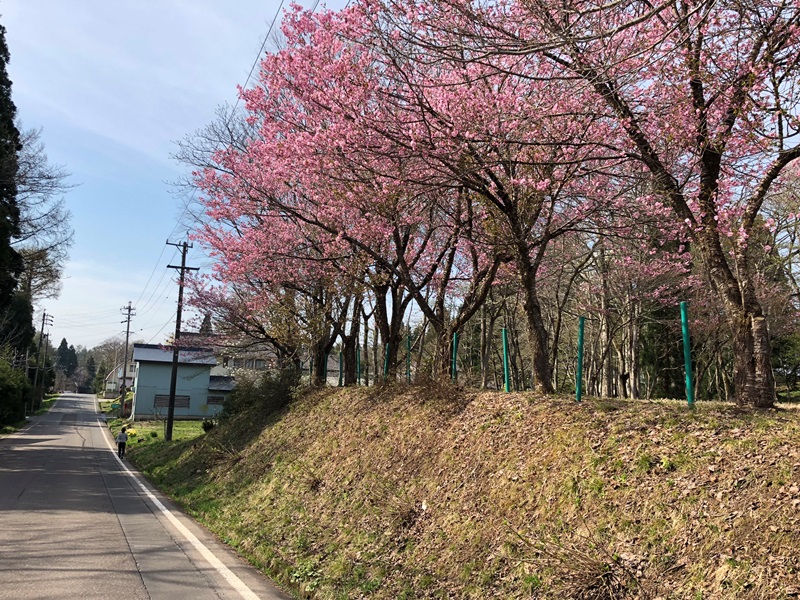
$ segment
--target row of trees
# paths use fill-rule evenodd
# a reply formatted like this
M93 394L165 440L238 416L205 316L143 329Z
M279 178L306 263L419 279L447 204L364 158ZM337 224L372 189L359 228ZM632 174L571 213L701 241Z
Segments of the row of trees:
M38 130L25 130L18 124L7 67L10 57L5 38L5 28L0 24L0 391L0 424L16 421L22 418L33 394L31 383L46 359L38 354L48 347L43 340L37 340L33 320L34 305L43 299L56 296L60 290L60 277L72 239L69 217L62 195L69 189L64 170L49 163Z
M353 383L359 337L371 319L393 373L411 312L427 333L431 346L430 373L437 376L449 370L453 333L480 328L480 362L490 359L497 306L512 307L524 339L528 382L546 394L568 385L575 316L591 315L590 388L600 394L641 395L641 388L673 390L677 360L674 330L678 299L691 299L700 384L713 396L731 396L741 405L770 407L777 396L772 364L773 341L794 335L797 188L800 10L795 4L757 0L595 3L584 0L487 3L440 0L362 0L339 12L291 11L283 22L284 47L262 59L257 86L241 92L245 112L223 111L218 121L184 143L180 158L194 166L193 183L202 191L197 238L217 260L212 278L196 282L195 304L234 334L269 341L287 360L310 354L322 380L324 357L338 344L343 352L346 383Z

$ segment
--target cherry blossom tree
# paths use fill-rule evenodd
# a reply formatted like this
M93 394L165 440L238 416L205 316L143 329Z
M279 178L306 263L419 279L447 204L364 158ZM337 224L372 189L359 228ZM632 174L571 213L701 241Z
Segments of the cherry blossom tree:
M467 191L481 210L484 221L483 252L514 263L516 279L524 293L524 304L536 387L545 392L553 392L549 341L537 292L538 278L549 242L579 226L591 212L607 208L617 195L602 168L609 159L594 139L602 136L603 123L580 107L580 98L573 98L551 66L536 64L521 73L508 74L519 65L512 58L489 65L426 53L425 48L398 34L414 20L399 14L398 19L406 19L400 26L366 3L353 9L350 20L360 24L339 34L374 50L374 62L380 65L373 98L381 105L391 107L391 119L381 112L374 117L353 111L352 116L375 134L392 141L420 166L426 180L413 179L414 185L438 186L457 185ZM540 84L543 78L554 83L549 88Z
M626 331L618 359L635 373L637 340L643 306L691 292L689 286L664 284L691 268L699 270L723 308L732 341L735 396L739 405L770 406L776 394L770 361L769 285L764 277L764 201L800 153L796 102L800 26L797 6L789 2L694 0L653 5L632 0L607 5L584 0L489 3L448 0L362 0L338 13L293 8L284 21L285 47L262 60L257 86L242 92L247 120L239 130L193 162L204 168L195 174L207 219L198 239L213 247L226 264L216 272L221 282L249 287L254 302L279 303L281 289L313 298L313 289L325 290L330 336L341 338L349 356L358 337L361 298L370 297L380 335L394 366L409 303L414 302L435 333L438 370L446 370L450 336L478 312L500 272L521 289L536 386L549 393L562 323L545 315L540 296L542 281L558 272L558 254L550 251L553 241L575 233L591 240L590 265L597 277L599 307L591 307L605 324L604 354L612 348L613 315ZM571 283L555 303L566 305ZM451 298L459 299L454 313L447 306ZM611 296L627 298L612 306Z
M399 16L392 21L397 25L414 18L401 33L427 49L450 58L494 64L497 56L515 56L524 70L528 61L549 62L562 70L589 110L601 115L610 126L605 141L613 151L648 168L659 192L674 212L674 219L663 227L689 226L694 259L703 268L726 315L733 343L735 395L738 405L770 407L776 395L770 360L770 335L762 304L756 290L750 244L766 194L800 152L796 142L800 32L800 7L789 1L694 0L653 4L636 0L606 4L583 0L554 3L544 0L499 3L457 2L399 2L387 3L379 9ZM428 28L419 26L423 16Z
M415 298L439 335L439 355L446 356L448 332L470 317L488 290L500 259L488 259L475 248L475 215L468 196L451 184L420 188L407 173L426 168L404 153L395 140L374 133L352 117L363 113L365 105L380 113L383 120L392 114L371 100L371 86L340 79L362 59L347 43L331 36L332 15L323 14L319 23L300 13L286 25L287 48L263 60L259 86L244 93L252 129L246 138L211 155L211 164L196 177L205 194L206 213L212 219L200 235L247 271L268 253L290 246L284 239L268 251L264 236L274 237L277 227L254 222L251 215L273 215L292 228L315 230L316 248L327 269L338 269L370 290L375 306L374 314L393 366L402 335L403 319L409 301ZM456 319L445 310L446 295L463 295ZM236 266L226 266L224 278L236 276ZM423 293L430 285L437 289L435 294ZM308 269L293 269L293 274L308 273ZM235 226L219 227L221 221Z

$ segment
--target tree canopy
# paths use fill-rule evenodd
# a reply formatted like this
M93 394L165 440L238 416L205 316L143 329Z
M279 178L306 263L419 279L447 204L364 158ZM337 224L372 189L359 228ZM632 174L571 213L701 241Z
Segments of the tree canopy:
M196 301L205 311L241 315L237 321L288 349L307 345L319 365L338 337L345 349L370 313L393 369L410 305L414 306L436 338L435 371L446 372L458 344L453 336L480 315L495 292L514 286L524 320L534 387L553 392L565 319L588 312L596 323L598 389L635 391L642 377L640 343L655 315L691 296L701 335L711 340L723 325L729 333L714 355L732 371L731 392L740 405L771 406L775 399L770 328L779 328L780 314L796 314L797 302L773 305L786 286L786 277L765 277L773 245L766 242L779 221L764 211L765 203L797 176L800 10L790 3L697 0L678 4L566 2L453 3L446 0L364 0L338 12L294 10L283 21L284 48L262 59L257 85L243 92L245 120L232 114L184 147L183 157L193 164L205 217L196 238L217 260L212 280L197 284ZM778 215L783 223L797 218L796 198ZM356 309L367 298L372 309Z

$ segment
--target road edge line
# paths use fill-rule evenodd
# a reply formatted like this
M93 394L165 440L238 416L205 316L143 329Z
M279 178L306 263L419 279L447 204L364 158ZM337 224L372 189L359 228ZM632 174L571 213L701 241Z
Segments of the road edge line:
M108 435L104 435L107 445L114 455L115 459L124 470L138 485L142 491L158 509L215 570L246 600L261 600L258 596L210 550L148 489L135 473L133 473L117 455ZM98 423L103 429L105 424L98 418Z

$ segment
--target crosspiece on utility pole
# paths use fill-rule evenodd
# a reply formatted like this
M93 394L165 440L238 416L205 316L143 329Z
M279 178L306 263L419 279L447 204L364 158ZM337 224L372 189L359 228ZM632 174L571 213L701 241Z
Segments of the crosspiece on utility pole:
M128 350L130 327L131 317L135 315L135 310L132 306L132 303L129 301L127 306L120 307L121 312L126 315L126 320L121 323L126 323L126 327L125 350L124 355L122 383L120 391L121 397L120 401L121 409L121 414L124 415L125 409L125 400L127 377L127 370Z
M183 298L183 292L185 276L186 271L200 270L199 268L186 266L186 260L188 249L193 246L187 242L177 243L172 243L167 240L167 245L172 245L181 249L181 266L168 265L168 268L180 269L179 282L179 289L175 332L173 342L173 351L168 410L165 438L168 441L172 440L174 417L175 401L179 352L179 344Z

